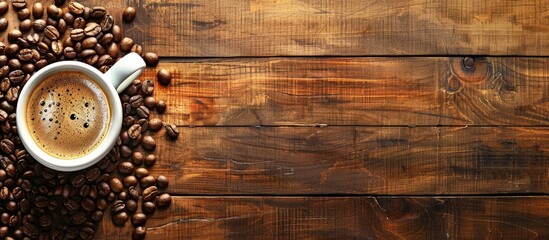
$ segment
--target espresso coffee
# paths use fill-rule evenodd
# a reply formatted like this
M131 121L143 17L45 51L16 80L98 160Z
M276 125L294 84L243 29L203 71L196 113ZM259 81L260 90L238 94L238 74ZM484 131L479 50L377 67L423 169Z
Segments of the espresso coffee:
M78 158L91 152L102 142L105 136L110 122L111 114L107 96L100 86L88 76L79 72L60 72L47 77L40 82L29 99L26 111L27 125L34 141L39 146L47 153L56 158L69 160Z

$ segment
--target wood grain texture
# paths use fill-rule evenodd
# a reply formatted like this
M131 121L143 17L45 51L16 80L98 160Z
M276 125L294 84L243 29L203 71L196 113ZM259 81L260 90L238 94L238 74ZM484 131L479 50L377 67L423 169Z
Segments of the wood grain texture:
M282 56L355 55L508 55L537 56L549 54L549 3L544 1L501 1L497 0L429 1L420 0L402 1L348 0L344 1L328 0L190 0L184 1L174 0L162 1L154 0L132 1L114 0L106 4L102 1L86 0L81 2L90 5L106 5L121 24L121 10L128 5L138 8L138 15L134 23L123 25L127 35L136 39L148 49L157 52L162 56L195 56L204 57L233 56Z
M465 197L377 197L340 197L336 198L314 197L191 197L175 197L171 209L157 211L147 223L148 229L147 239L371 239L386 240L405 239L409 240L440 239L505 239L514 240L545 239L549 238L549 230L546 226L549 221L549 197L543 197ZM106 214L95 239L127 239L130 233L129 223L123 228L114 228Z
M206 194L220 195L287 194L418 194L422 195L457 194L549 193L549 128L465 127L349 127L308 127L210 127L180 128L181 134L177 141L170 141L165 139L163 130L157 134L157 164L150 172L154 175L166 175L170 181L169 193L197 195Z
M476 58L474 71L463 69L461 57L413 57L375 58L265 58L209 59L174 62L162 62L158 67L170 69L174 78L170 87L158 86L155 93L156 97L167 101L169 109L162 119L180 125L207 126L310 126L319 124L330 125L436 126L443 125L549 126L549 58ZM155 78L155 70L145 71L142 79Z

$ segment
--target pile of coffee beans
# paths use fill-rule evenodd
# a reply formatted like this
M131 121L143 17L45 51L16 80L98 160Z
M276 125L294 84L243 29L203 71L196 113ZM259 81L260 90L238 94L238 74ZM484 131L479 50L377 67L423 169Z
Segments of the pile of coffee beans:
M10 24L17 24L19 28L9 31L7 44L0 41L0 239L92 239L106 210L111 212L113 225L121 226L130 222L133 227L132 235L133 239L144 239L147 231L146 224L148 216L154 213L156 209L169 207L172 200L166 189L169 185L167 177L150 175L148 170L158 159L153 153L156 148L156 141L149 133L165 128L168 139L177 139L179 134L175 125L162 122L159 118L150 117L153 110L161 114L166 111L166 103L153 97L154 80L135 80L120 96L124 111L123 130L115 146L106 157L92 167L76 172L58 172L45 167L35 161L24 148L17 134L15 107L20 91L33 73L51 63L64 60L75 60L85 62L105 73L124 53L135 52L143 57L148 66L156 66L159 57L153 52L143 52L143 47L130 38L122 37L122 30L105 8L100 6L87 7L77 2L67 3L63 0L55 0L54 4L35 3L31 6L24 0L12 0L11 4L0 0L0 16L15 10L20 23L9 22L4 18L0 18L0 31L5 31ZM170 84L171 78L170 71L160 70L157 75L159 82L164 85ZM126 21L133 21L137 10L128 7L121 17Z

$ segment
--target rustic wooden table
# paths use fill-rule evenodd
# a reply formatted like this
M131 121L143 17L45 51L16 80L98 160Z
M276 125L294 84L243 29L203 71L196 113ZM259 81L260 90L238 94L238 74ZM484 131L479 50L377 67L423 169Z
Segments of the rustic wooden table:
M171 209L158 211L148 223L148 239L448 239L549 239L549 91L549 22L549 2L482 0L439 1L307 0L177 0L111 1L85 0L86 5L106 5L130 38L162 56L158 68L169 68L175 76L170 87L158 87L155 96L169 103L167 112L160 118L180 126L181 136L176 142L165 140L159 132L158 163L150 172L168 176L171 184L168 191L175 196ZM127 239L131 230L129 222L124 228L114 228L106 215L96 239ZM128 5L139 9L133 24L121 24L121 10ZM155 69L148 69L141 78L154 78Z

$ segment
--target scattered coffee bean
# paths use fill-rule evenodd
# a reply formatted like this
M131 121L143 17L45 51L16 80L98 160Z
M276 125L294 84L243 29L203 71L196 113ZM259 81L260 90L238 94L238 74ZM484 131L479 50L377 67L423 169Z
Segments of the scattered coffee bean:
M157 103L155 107L156 111L161 114L165 112L166 110L166 106L167 108L166 104L163 100L159 100L158 102L157 100Z
M145 53L144 57L143 57L147 65L153 67L157 65L159 60L158 55L156 53L148 52L146 53Z
M147 220L147 216L145 214L141 213L137 213L132 216L131 221L134 226L141 226L146 224Z
M124 37L120 43L120 50L126 52L130 51L134 44L134 43L133 39L126 37L125 38Z
M156 156L152 154L150 154L145 157L145 165L148 166L153 166L155 164L156 160Z
M156 148L156 142L152 136L146 135L148 136L144 136L141 142L143 148L147 150L152 151Z
M127 176L123 178L123 180L124 186L128 187L132 186L136 186L138 182L137 178L135 176L131 175L129 176Z
M145 239L147 232L147 228L143 226L139 226L135 228L134 228L132 232L132 239L136 240L140 240Z
M165 125L166 133L169 139L175 140L177 139L179 135L179 131L176 126L177 125L171 124L167 124Z
M133 174L134 168L133 164L130 162L123 162L118 165L118 171L123 174L128 175Z
M71 2L68 7L69 11L73 14L75 15L79 15L83 14L84 10L84 6L81 4L77 2Z
M38 2L34 4L32 8L32 14L34 18L35 19L39 19L43 17L44 9L42 3Z
M112 217L112 220L115 225L120 226L124 225L128 220L129 217L128 216L126 212L121 212L119 213L118 213Z
M6 13L9 9L9 4L5 1L1 1L0 4L0 15L2 15Z
M159 208L163 208L167 207L171 204L172 200L171 196L169 194L165 193L160 195L159 195L157 199L156 200L156 204Z
M33 25L32 21L30 19L26 19L20 22L19 28L22 32L26 32L30 30L31 28L32 30Z
M144 157L143 153L139 152L135 151L137 152L133 152L131 157L132 161L132 163L136 165L136 166L140 166L144 161L145 159L145 155Z
M166 69L160 69L157 73L157 78L159 83L166 86L167 84L168 86L171 82L172 77L171 76L170 72Z
M18 19L21 20L21 21L29 18L31 14L29 10L30 9L24 8L20 10L17 13Z
M27 1L25 0L11 0L13 8L17 9L21 9L26 7L27 3Z
M132 7L127 7L123 12L123 20L127 22L132 22L134 19L136 15L136 9Z
M153 176L147 175L149 176L144 176L140 181L140 185L145 188L145 187L149 187L155 185L157 181L155 177Z
M17 29L14 29L8 33L8 40L11 42L16 42L18 38L22 37L22 33L21 31Z
M104 7L97 6L92 8L90 16L93 18L103 18L105 15L107 11L106 10Z
M145 201L147 202L143 202L142 207L143 212L147 214L153 214L155 212L156 208L156 204L153 202Z
M0 18L0 31L2 31L6 30L9 24L8 20L5 18Z
M121 30L117 25L117 31L115 34L114 24L114 20L113 16L107 14L107 15L104 16L100 24L101 30L102 32L106 32L111 31L115 36L119 35L121 37ZM120 32L118 32L119 30ZM117 40L116 42L118 42Z
M156 183L158 187L158 188L162 189L166 189L168 187L169 183L169 182L168 178L162 175L161 175L157 177L157 181Z
M110 181L109 185L112 192L118 193L122 191L123 189L123 183L117 178L112 178Z

